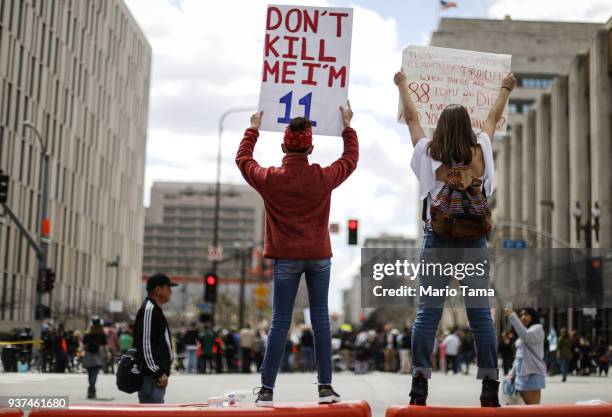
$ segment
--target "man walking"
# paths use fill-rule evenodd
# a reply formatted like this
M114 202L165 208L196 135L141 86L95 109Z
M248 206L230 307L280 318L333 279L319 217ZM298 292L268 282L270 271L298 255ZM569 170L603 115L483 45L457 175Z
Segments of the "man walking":
M262 168L252 156L258 138L262 112L255 113L251 118L251 127L246 130L236 156L236 162L244 178L262 197L265 203L266 216L264 256L274 259L273 303L272 322L261 372L262 385L255 403L259 406L273 406L273 391L291 321L293 307L301 276L305 274L308 291L311 321L314 332L320 403L339 402L341 397L331 388L332 367L331 358L331 336L328 307L328 293L332 253L329 232L329 215L332 191L348 178L358 164L358 141L356 132L350 126L352 112L348 103L346 108L340 108L344 129L342 133L344 148L342 156L327 168L309 163L308 156L313 152L312 137L312 124L305 117L294 118L286 129L281 149L285 154L280 167Z
M164 403L164 398L173 359L173 352L170 337L171 333L161 307L171 300L172 287L179 285L174 283L165 274L155 274L148 279L146 288L148 295L137 313L135 324L135 343L140 361L143 365L144 380L138 394L140 403Z

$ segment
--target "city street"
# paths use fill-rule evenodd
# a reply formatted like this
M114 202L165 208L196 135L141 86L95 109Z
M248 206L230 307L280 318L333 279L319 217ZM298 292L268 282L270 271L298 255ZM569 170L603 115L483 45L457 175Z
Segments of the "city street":
M374 417L382 417L388 405L407 403L410 386L410 376L378 372L365 375L356 376L351 373L339 373L334 375L334 388L347 400L365 400L369 402ZM175 375L171 377L166 397L166 403L203 403L209 397L237 390L251 390L259 385L259 375L224 374L220 375ZM4 395L69 395L71 404L91 402L86 399L87 375L63 374L0 374L0 392ZM580 401L596 399L612 402L612 377L605 378L593 377L570 377L567 383L560 383L560 375L547 379L542 398L544 404L561 403L570 404ZM480 392L480 384L475 380L473 375L444 375L435 373L430 384L429 404L436 405L477 406ZM316 401L315 374L295 374L279 374L275 394L275 402L307 402ZM97 386L98 397L116 403L137 403L137 396L125 394L116 389L114 375L100 375Z

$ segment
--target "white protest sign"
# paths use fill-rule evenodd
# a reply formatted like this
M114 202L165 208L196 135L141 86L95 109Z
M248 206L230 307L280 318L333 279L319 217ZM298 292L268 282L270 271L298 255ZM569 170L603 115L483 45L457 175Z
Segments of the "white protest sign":
M352 8L336 8L271 5L267 9L261 89L258 109L264 112L261 129L271 131L284 131L291 119L300 116L309 119L313 126L313 134L335 136L339 136L343 129L339 107L347 103L352 29Z
M421 126L435 128L439 119L440 114L447 105L454 104L463 105L469 113L473 129L482 130L487 116L499 93L503 79L511 70L511 55L494 54L455 49L417 46L409 46L403 50L402 65L407 77L411 97L418 111ZM508 120L506 107L503 114L495 130L505 134ZM400 102L400 112L398 119L402 122Z

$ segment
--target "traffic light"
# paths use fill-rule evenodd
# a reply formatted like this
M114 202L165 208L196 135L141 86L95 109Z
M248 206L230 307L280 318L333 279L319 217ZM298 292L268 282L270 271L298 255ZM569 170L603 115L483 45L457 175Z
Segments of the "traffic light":
M357 245L358 243L358 230L359 224L358 220L354 219L349 219L348 222L348 244L351 245Z
M218 278L215 274L210 273L206 275L205 280L205 302L214 303L216 302L216 298Z
M46 268L43 283L43 291L41 292L50 292L53 290L55 281L55 273L52 269L48 268Z
M35 320L41 320L52 317L51 316L51 309L47 306L41 304L37 304L35 308Z
M2 171L0 169L0 203L6 203L8 199L9 180L9 176L8 175L4 175Z
M589 295L596 296L602 295L603 291L603 260L601 256L595 256L587 259L587 291Z

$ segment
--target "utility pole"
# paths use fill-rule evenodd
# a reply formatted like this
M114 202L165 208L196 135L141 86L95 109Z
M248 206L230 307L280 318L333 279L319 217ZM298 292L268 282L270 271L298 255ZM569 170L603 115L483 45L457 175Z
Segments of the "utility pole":
M39 231L39 245L37 253L38 266L36 300L35 312L39 310L42 305L42 294L41 290L43 285L47 263L47 253L48 249L50 228L48 226L47 212L48 202L48 175L49 155L45 144L41 135L33 124L27 120L22 123L24 128L28 128L33 131L40 144L42 152L42 189L38 223ZM51 306L51 293L49 296L49 309ZM44 317L39 317L35 314L36 319L42 320Z
M217 163L216 181L215 190L214 218L213 233L213 242L212 246L217 250L219 243L219 224L220 218L221 176L222 146L223 125L226 117L231 114L236 113L257 110L255 107L240 107L230 109L224 112L219 119L218 136ZM219 261L215 259L212 262L212 274L218 277L218 265ZM215 303L212 307L211 320L212 326L214 326L215 320ZM203 285L203 299L205 296L206 284Z

